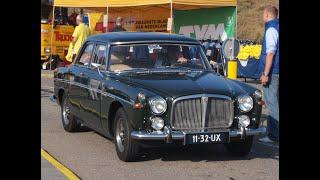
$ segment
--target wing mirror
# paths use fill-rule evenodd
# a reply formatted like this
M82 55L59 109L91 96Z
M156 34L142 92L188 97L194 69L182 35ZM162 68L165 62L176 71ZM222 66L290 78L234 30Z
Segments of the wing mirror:
M238 56L240 48L240 43L237 39L233 38L229 38L225 40L222 45L222 53L225 59L228 60L232 60L236 58Z

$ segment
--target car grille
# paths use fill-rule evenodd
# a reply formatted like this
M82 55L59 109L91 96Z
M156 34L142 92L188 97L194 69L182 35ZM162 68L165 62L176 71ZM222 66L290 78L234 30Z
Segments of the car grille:
M233 101L229 97L220 95L195 95L193 96L187 96L176 99L173 103L171 115L171 121L172 129L179 130L197 130L218 129L227 128L231 126L234 116L234 112Z

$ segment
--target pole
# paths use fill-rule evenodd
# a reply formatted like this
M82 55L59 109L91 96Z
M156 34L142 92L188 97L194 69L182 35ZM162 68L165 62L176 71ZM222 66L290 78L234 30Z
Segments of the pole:
M107 20L106 25L106 32L108 32L108 26L109 12L109 6L107 6L107 18L106 22Z
M51 52L49 60L50 71L51 69L52 64L51 61L52 63L51 59L53 58L53 53L52 55L53 49L52 43L53 41L54 27L55 13L55 6L53 6L53 15L51 25L52 25L51 28L51 43L50 41L51 46L50 47L51 49L50 54Z
M236 7L236 14L235 27L235 38L237 38L237 5Z
M170 5L170 13L171 23L170 34L172 34L173 22L173 5L172 0L171 0Z

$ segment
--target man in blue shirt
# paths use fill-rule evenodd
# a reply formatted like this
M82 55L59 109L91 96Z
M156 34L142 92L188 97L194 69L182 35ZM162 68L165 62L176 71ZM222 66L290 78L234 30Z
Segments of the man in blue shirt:
M263 17L265 24L265 28L264 35L262 43L262 50L260 60L260 64L261 76L260 78L263 89L264 100L265 100L268 113L267 130L267 137L260 139L260 141L267 142L279 142L279 30L278 9L275 7L270 5L265 7Z

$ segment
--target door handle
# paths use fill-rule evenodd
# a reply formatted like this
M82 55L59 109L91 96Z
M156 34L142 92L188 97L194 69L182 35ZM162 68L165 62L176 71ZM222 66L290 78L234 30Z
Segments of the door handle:
M78 74L83 77L85 75L82 71L81 73Z

